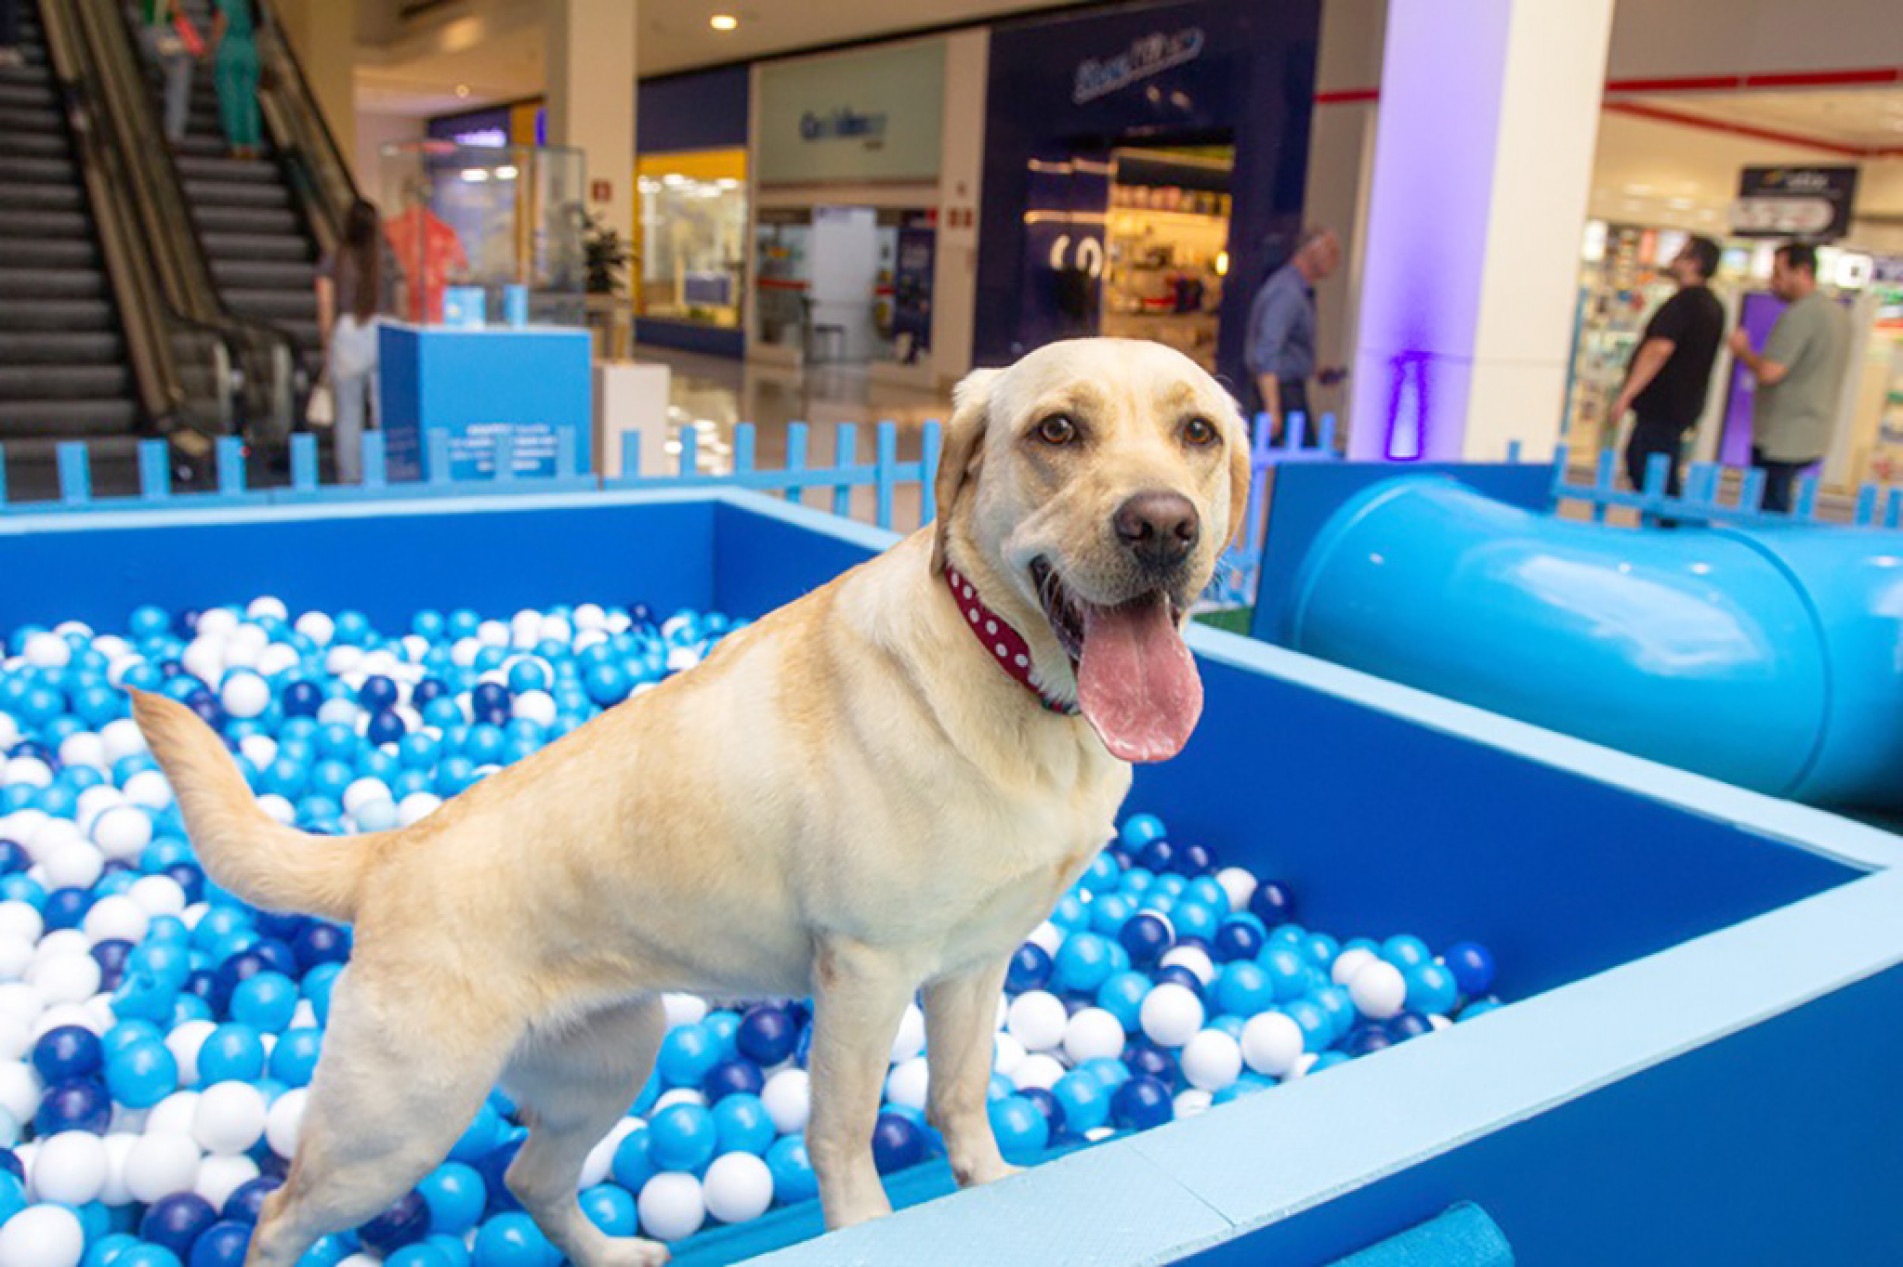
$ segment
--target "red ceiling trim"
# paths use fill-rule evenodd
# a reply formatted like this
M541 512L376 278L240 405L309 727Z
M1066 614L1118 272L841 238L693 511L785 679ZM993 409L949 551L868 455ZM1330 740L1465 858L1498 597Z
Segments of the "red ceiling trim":
M1887 157L1895 151L1881 149L1869 149L1799 134L1710 118L1704 116L1632 102L1606 102L1603 108L1607 111L1685 126L1811 149L1852 158Z
M1379 100L1379 90L1374 88L1342 90L1315 93L1313 100L1316 105L1361 103L1371 103Z

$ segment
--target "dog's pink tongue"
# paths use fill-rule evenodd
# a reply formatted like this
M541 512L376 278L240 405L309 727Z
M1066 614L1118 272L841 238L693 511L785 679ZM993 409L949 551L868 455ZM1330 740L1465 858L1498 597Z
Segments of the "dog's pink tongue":
M1079 704L1112 754L1130 762L1155 762L1174 757L1189 739L1202 708L1202 686L1192 657L1170 615L1167 601L1160 595L1112 609L1084 609L1084 646L1078 672Z

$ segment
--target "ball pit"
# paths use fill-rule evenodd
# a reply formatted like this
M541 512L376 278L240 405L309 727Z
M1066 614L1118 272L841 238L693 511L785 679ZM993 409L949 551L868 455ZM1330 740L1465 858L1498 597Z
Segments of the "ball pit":
M331 985L349 953L348 930L318 919L256 912L210 885L194 861L169 790L126 716L121 684L168 693L219 728L268 812L316 833L376 830L415 820L500 766L529 755L611 705L698 661L735 623L717 615L584 605L483 622L472 612L418 612L403 636L377 631L357 612L288 614L270 598L190 614L140 608L118 636L75 625L14 631L0 680L0 881L0 1207L0 1267L74 1267L112 1242L124 1264L239 1262L262 1200L283 1178L321 1047ZM1204 841L1172 841L1161 818L1136 813L1013 959L1001 1009L990 1116L1005 1156L1019 1162L1169 1121L1425 1034L1492 1007L1493 957L1473 942L1450 947L1443 962L1411 936L1342 942L1296 925L1289 886L1221 863ZM812 1016L805 1000L771 1000L719 1008L686 996L668 997L669 1029L648 1087L588 1162L583 1207L604 1228L674 1240L812 1200L817 1188L801 1137L811 1098L802 1064ZM556 1261L500 1180L524 1133L498 1092L442 1165L373 1222L320 1244L310 1263L361 1252L409 1267ZM923 1012L909 1008L896 1036L873 1148L882 1173L900 1173L944 1151L923 1115L929 1083Z

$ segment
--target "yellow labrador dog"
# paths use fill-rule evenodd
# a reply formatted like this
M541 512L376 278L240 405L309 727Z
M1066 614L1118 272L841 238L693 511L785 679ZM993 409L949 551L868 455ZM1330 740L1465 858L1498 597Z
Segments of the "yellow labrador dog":
M498 1079L515 1097L531 1130L506 1182L556 1245L584 1267L665 1262L658 1242L606 1237L579 1210L576 1188L586 1154L628 1110L664 1037L661 991L697 991L725 997L813 995L809 1147L829 1228L889 1212L870 1146L891 1038L920 988L928 1025L929 1111L961 1185L1009 1174L987 1122L986 1095L1000 990L1008 958L1109 838L1135 762L1168 759L1186 742L1201 711L1201 684L1179 628L1242 514L1249 478L1243 425L1232 399L1192 361L1160 345L1115 339L1058 343L959 384L938 477L939 519L887 552L726 639L701 666L617 707L525 761L496 773L408 829L337 839L307 837L264 816L216 736L177 702L136 693L136 717L176 791L201 860L219 884L261 907L355 921L356 953L338 985L293 1167L257 1226L250 1263L291 1267L317 1236L369 1220L439 1163Z

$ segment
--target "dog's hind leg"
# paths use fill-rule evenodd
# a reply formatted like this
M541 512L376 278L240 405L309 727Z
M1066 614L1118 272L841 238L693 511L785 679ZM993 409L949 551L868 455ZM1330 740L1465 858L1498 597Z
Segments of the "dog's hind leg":
M336 983L323 1053L311 1086L294 1160L285 1185L265 1201L247 1260L248 1267L293 1267L318 1236L358 1226L376 1216L440 1163L482 1103L516 1038L508 1021L498 1017L472 1027L467 1016L450 1017L419 988L386 995L380 978L353 980L359 969L352 967Z
M502 1081L516 1099L531 1132L505 1178L509 1187L552 1242L580 1267L653 1267L668 1260L667 1248L654 1240L610 1237L589 1221L577 1202L579 1179L588 1154L629 1110L653 1064L667 1026L659 996L648 996L585 1016L557 1032L531 1032L509 1062Z
M989 1120L987 1100L994 1055L997 1008L1007 965L1000 964L928 984L924 992L929 1072L928 1118L944 1135L953 1175L960 1186L988 1183L1016 1172L1001 1157Z

